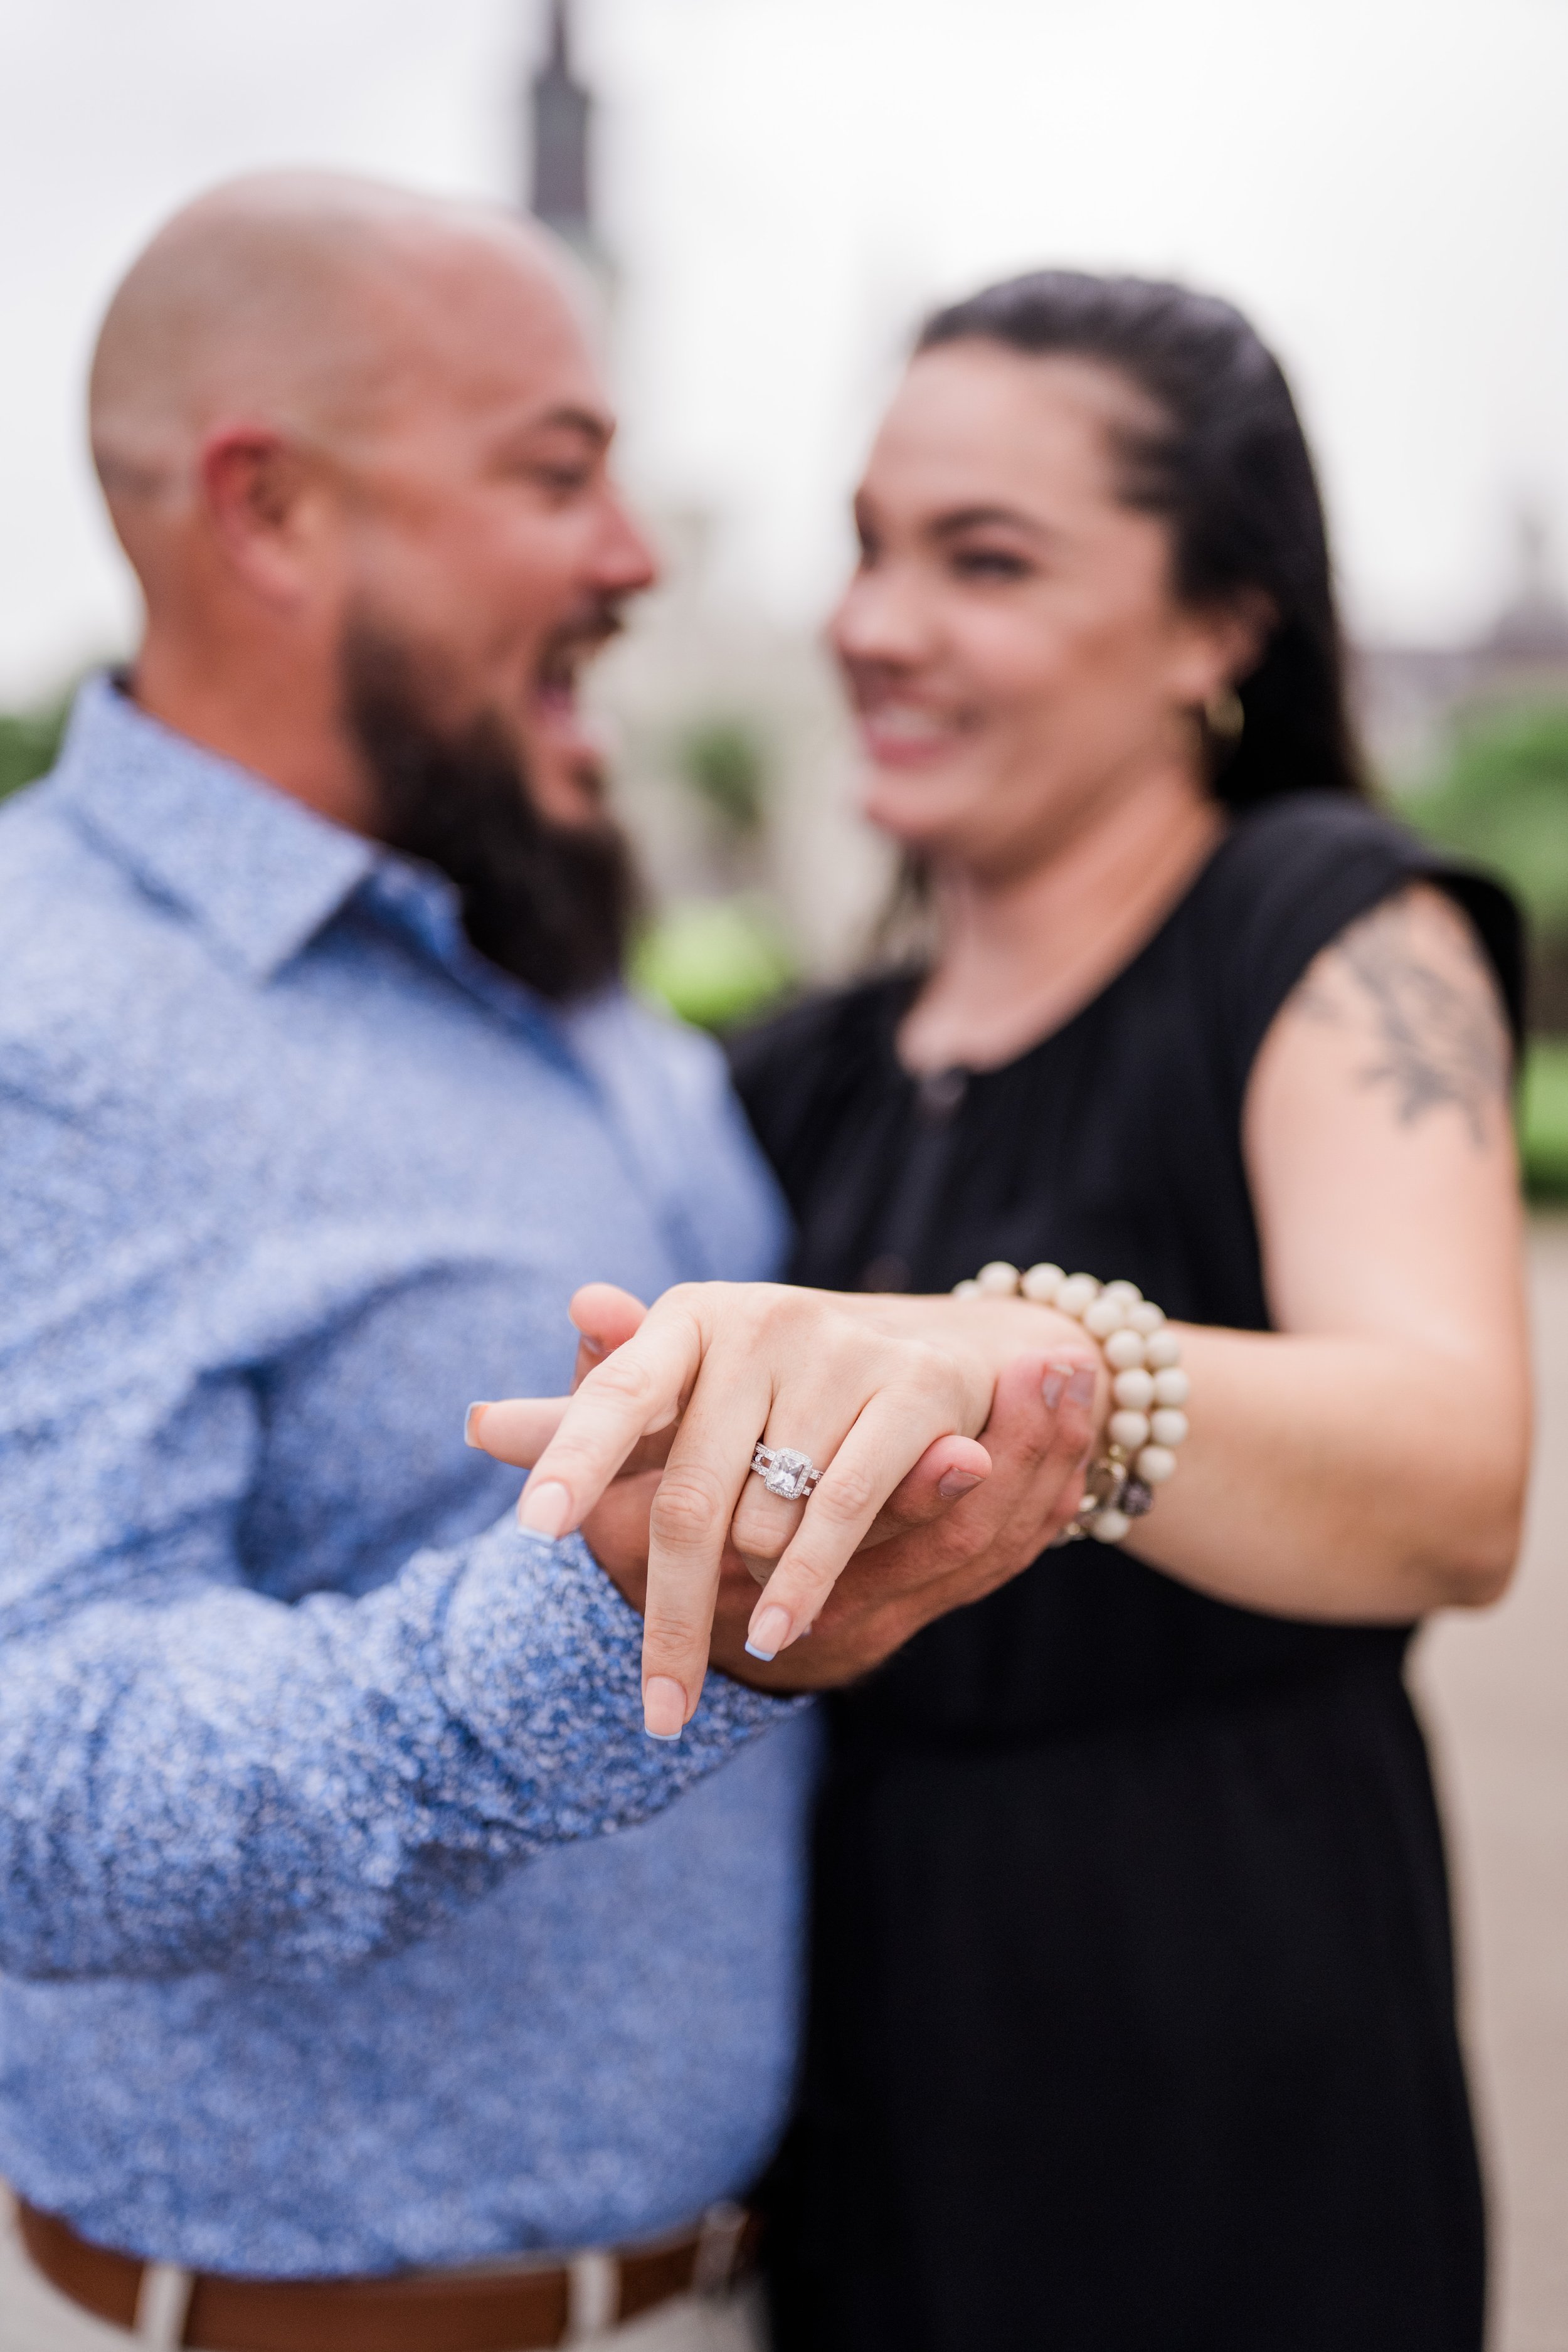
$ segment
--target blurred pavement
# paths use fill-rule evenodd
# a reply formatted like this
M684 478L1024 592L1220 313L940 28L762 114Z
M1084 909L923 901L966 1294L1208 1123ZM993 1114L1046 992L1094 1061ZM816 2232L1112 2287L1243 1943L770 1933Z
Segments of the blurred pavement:
M1443 1783L1460 1910L1461 1955L1468 2041L1490 2176L1495 2231L1493 2352L1568 2352L1568 1221L1539 1223L1532 1239L1532 1270L1541 1376L1539 1461L1525 1561L1510 1596L1493 1612L1444 1619L1425 1637L1416 1675ZM0 2230L0 2352L63 2352L83 2341L76 2322L58 2329L54 2299L21 2273L10 2233ZM110 2347L128 2338L90 2328L86 2340Z
M1495 1612L1441 1619L1425 1637L1416 1676L1443 1789L1460 1919L1460 1961L1468 2047L1489 2177L1494 2228L1493 2352L1568 2352L1568 1220L1540 1221L1532 1236L1531 1259L1539 1375L1537 1468L1525 1556L1512 1591Z

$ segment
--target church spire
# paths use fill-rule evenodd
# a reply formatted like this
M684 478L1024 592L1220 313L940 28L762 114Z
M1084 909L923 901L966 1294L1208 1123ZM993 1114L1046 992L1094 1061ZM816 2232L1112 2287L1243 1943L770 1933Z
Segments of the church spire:
M587 89L574 78L572 66L570 0L550 0L550 36L547 55L531 85L532 152L531 212L586 257L594 257L597 249L590 205L590 158L592 100Z

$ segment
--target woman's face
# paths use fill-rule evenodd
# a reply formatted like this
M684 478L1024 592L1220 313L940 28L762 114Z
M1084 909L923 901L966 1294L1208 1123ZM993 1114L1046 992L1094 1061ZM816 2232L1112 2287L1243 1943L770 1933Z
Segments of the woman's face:
M1245 664L1254 632L1237 615L1203 615L1180 607L1171 593L1168 526L1118 501L1111 432L1155 422L1143 396L1110 369L1070 357L1028 357L978 341L941 347L914 360L879 434L856 504L861 560L830 627L869 764L863 805L871 821L906 846L937 859L1005 872L1047 855L1095 809L1175 758L1190 772L1194 793L1203 792L1194 715Z

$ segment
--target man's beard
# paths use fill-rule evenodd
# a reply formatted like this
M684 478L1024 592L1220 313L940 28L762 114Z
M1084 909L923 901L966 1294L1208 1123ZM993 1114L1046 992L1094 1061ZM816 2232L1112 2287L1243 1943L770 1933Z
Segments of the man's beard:
M637 896L629 846L607 814L579 827L551 823L536 811L520 754L499 719L483 717L455 731L435 721L420 687L420 655L379 626L360 618L345 629L340 657L345 714L376 790L378 834L389 845L437 866L458 886L466 936L481 955L550 999L563 1000L590 993L619 975Z

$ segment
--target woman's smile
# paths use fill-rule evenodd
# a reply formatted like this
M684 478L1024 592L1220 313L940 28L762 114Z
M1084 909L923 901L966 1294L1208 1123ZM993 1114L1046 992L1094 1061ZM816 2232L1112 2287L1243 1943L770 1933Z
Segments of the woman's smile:
M973 709L945 708L911 698L858 686L855 689L858 735L865 755L878 767L909 770L928 769L973 739L984 723L980 714Z

